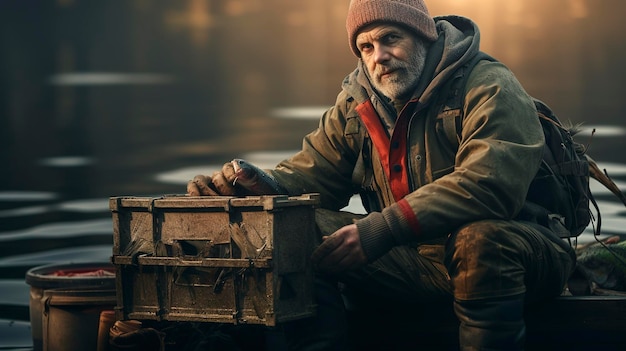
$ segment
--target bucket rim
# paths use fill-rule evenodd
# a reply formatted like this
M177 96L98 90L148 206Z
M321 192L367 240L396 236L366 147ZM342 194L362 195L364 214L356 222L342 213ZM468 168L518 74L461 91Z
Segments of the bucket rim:
M84 269L93 269L97 268L115 271L115 266L110 262L62 262L60 263L53 263L30 268L26 273L25 279L26 283L32 287L41 288L52 288L66 286L71 287L75 287L83 285L92 286L107 285L114 284L115 280L115 276L53 276L48 274L59 270Z

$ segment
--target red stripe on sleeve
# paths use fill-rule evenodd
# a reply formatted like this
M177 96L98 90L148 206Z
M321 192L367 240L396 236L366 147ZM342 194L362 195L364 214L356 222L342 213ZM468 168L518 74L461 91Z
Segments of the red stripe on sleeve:
M418 220L415 214L406 199L401 199L397 203L403 215L408 222L410 227L417 236L420 232L420 225Z

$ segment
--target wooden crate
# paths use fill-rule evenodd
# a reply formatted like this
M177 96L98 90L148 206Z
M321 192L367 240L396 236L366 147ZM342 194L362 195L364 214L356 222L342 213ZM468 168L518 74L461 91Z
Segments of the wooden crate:
M110 204L113 220L114 241L112 261L116 267L117 319L215 322L219 323L276 325L281 322L307 317L315 313L312 292L312 267L309 260L315 241L315 209L319 204L319 196L314 193L300 196L212 197L167 196L154 198L142 197L111 197Z

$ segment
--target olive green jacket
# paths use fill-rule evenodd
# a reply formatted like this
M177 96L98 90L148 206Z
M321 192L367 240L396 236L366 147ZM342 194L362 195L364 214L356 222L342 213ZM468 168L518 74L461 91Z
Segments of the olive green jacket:
M483 219L513 219L523 205L528 188L541 162L544 144L544 137L532 100L509 69L501 63L482 61L472 70L464 90L464 116L460 130L458 150L450 143L443 130L440 114L443 102L450 95L441 93L457 69L477 54L480 40L478 28L468 19L455 16L435 18L440 38L430 47L424 71L412 98L398 114L392 103L373 90L361 61L355 70L345 78L335 103L322 117L318 128L303 139L302 151L282 162L270 173L291 195L315 192L321 193L322 207L337 210L345 206L355 193L365 195L369 215L356 222L365 252L370 260L374 260L394 246L443 238L464 224Z

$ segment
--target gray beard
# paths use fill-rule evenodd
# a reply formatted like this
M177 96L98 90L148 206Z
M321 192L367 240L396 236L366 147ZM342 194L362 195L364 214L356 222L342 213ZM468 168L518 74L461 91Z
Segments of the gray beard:
M390 69L396 69L392 77L387 77L383 82L380 79L381 72L369 72L371 82L373 87L379 92L392 100L406 98L416 88L424 68L427 52L426 48L420 46L408 63L393 61L388 64L385 68Z

